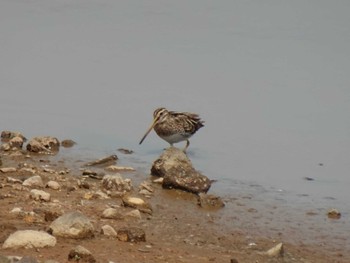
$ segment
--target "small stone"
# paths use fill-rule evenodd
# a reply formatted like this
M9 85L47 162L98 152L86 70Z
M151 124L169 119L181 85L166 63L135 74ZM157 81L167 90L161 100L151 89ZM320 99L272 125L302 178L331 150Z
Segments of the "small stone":
M141 211L142 212L149 214L152 214L152 209L151 205L142 199L141 198L133 197L126 197L122 198L123 205L127 207L135 208Z
M341 217L341 213L336 209L332 209L327 212L328 218L335 219L340 219Z
M82 246L79 245L73 249L69 252L68 259L68 261L84 262L91 263L95 263L96 261L94 257L92 256L91 252Z
M35 176L33 176L25 180L22 185L24 186L33 187L43 187L43 182L41 177L37 175Z
M9 140L9 144L11 148L19 149L23 149L22 148L24 142L24 139L23 138L19 136L16 136L14 137Z
M145 242L146 240L146 238L144 230L140 228L135 227L131 227L129 228L123 228L118 230L117 232L117 236L120 241L127 242Z
M57 138L49 136L43 136L41 137L35 137L31 139L28 143L26 147L28 151L32 152L41 153L50 153L59 151L60 143Z
M61 188L60 184L58 182L54 181L49 181L48 183L47 181L46 188L49 188L55 190L60 190Z
M203 208L213 208L215 209L224 207L225 205L221 198L217 196L209 194L201 193L198 196L198 205L202 207Z
M37 259L33 257L29 256L25 256L21 258L17 263L38 263Z
M18 248L22 247L29 248L54 247L56 243L56 238L43 231L25 230L19 230L21 231L17 231L9 236L6 240L3 245L3 248Z
M124 154L131 154L134 152L131 150L123 148L119 148L118 151Z
M108 208L104 210L102 214L102 218L109 219L123 219L123 216L117 209L113 208Z
M113 227L109 225L105 225L101 227L101 233L106 236L110 236L115 237L117 236L117 233Z
M131 211L126 213L125 216L125 217L134 218L139 220L142 219L140 211L136 209L135 209Z
M0 148L2 151L7 151L11 150L11 147L9 143L3 143Z
M277 256L281 256L281 258L284 254L284 248L283 243L280 243L278 244L272 248L267 251L266 254L269 256L273 257Z
M114 165L111 165L107 167L104 169L112 172L125 171L135 171L135 169L131 167L118 166Z
M24 183L20 180L12 177L7 177L7 179L6 179L8 183L14 183L20 184Z
M84 238L90 238L94 236L94 228L89 218L88 218L80 212L71 212L64 214L52 222L49 228L49 232L56 236L79 239Z
M160 177L158 178L154 180L153 179L153 183L155 183L162 184L164 179L163 177Z
M102 185L104 189L108 190L112 190L120 192L127 192L131 191L132 187L131 180L129 179L123 179L123 178L120 174L117 174L113 175L105 175L102 180Z
M0 168L0 172L5 173L15 172L18 170L16 168L12 167L3 167L5 168Z
M23 139L23 141L26 141L26 139L20 132L14 131L2 131L1 136L1 140L4 141L8 141L13 138L15 137L19 137Z
M61 141L61 145L66 148L68 148L72 147L77 143L70 139L66 139Z
M34 189L30 191L30 198L31 198L37 201L46 201L46 202L50 201L51 196L50 195L50 194L46 192L41 190Z
M84 169L82 173L82 175L97 175L97 172L93 171L89 169Z

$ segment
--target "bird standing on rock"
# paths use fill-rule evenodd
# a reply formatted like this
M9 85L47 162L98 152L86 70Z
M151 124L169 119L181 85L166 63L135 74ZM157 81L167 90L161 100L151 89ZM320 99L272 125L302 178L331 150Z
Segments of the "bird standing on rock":
M153 128L159 137L168 142L171 146L175 143L182 141L186 141L186 145L183 151L186 151L190 143L188 139L194 134L202 127L204 126L204 121L201 120L198 114L186 112L181 112L169 111L165 108L162 107L155 110L153 114L153 121L151 125L145 134L142 138L139 144L141 144Z

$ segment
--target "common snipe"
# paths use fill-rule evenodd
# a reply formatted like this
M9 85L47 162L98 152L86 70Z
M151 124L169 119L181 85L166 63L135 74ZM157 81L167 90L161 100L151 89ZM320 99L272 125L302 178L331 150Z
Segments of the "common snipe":
M154 119L151 125L145 134L142 138L139 144L141 144L153 128L159 137L160 137L166 141L172 146L175 143L186 140L185 152L190 143L188 139L199 129L204 126L204 121L202 121L198 115L194 113L184 112L179 112L169 111L164 108L159 108L154 111L153 116Z

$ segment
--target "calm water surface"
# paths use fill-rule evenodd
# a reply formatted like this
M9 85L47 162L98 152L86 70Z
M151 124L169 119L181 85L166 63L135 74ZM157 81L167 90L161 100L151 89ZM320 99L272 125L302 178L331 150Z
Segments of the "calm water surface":
M18 1L2 0L0 4L0 130L19 130L29 137L40 135L53 135L61 139L71 138L79 143L78 149L95 157L116 151L119 147L131 148L137 153L129 160L147 172L150 164L168 144L151 133L140 147L138 143L152 119L152 111L162 105L172 110L198 112L207 124L192 138L189 154L196 167L211 178L218 180L211 191L228 197L252 194L257 206L276 205L280 208L281 219L270 219L282 228L287 217L295 223L289 225L298 229L298 222L309 211L316 211L320 215L311 218L309 228L316 232L334 230L334 235L347 240L350 227L349 187L350 183L350 47L350 1L304 1L134 1L82 0ZM325 220L326 210L334 207L342 212L342 219L336 223ZM315 181L305 181L304 177L311 177Z

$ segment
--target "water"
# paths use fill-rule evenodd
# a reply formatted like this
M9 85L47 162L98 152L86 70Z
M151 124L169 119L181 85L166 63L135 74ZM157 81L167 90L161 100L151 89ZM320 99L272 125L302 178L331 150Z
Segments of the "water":
M136 151L134 158L145 171L167 144L152 132L140 147L138 143L152 120L152 111L161 105L173 110L198 112L207 124L191 140L189 155L196 167L211 178L219 181L211 188L214 193L230 196L254 191L257 202L273 203L301 214L311 210L320 212L322 219L328 208L335 207L342 212L341 224L333 224L337 233L350 230L349 218L350 152L350 81L348 74L350 67L349 1L306 1L135 1L81 0L19 1L1 0L0 5L0 91L0 130L20 130L28 137L39 135L53 135L61 139L71 138L78 142L81 149L89 153L110 153L122 146ZM319 229L326 232L330 225L319 222ZM304 177L311 177L315 181L305 181Z

